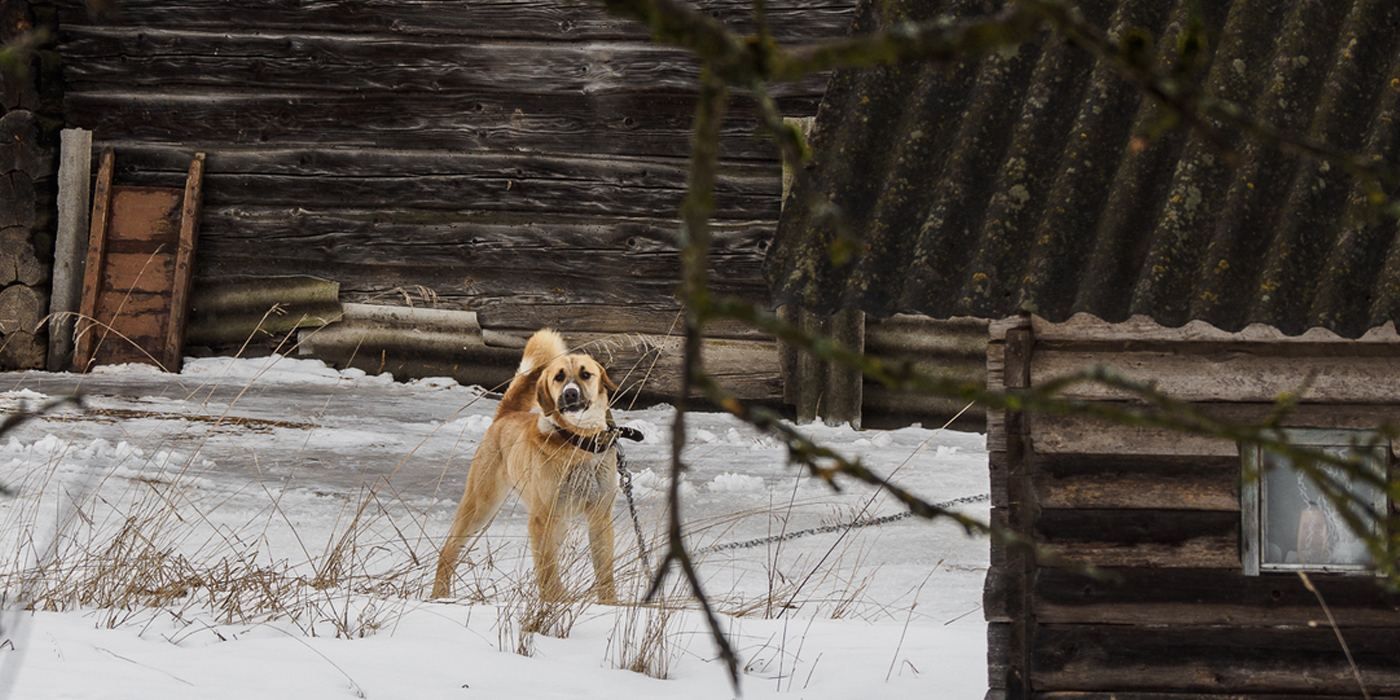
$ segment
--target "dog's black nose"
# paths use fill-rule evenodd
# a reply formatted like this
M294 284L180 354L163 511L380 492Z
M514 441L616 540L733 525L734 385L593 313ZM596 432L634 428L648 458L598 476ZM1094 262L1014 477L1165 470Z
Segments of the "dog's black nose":
M575 386L570 385L564 388L560 396L560 403L563 410L572 410L578 407L581 401L581 394L579 389Z

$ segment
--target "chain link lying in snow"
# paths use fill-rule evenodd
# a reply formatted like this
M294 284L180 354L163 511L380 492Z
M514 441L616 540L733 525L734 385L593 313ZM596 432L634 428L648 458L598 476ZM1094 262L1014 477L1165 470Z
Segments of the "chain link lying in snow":
M714 545L695 550L694 554L703 554L719 551L752 548L775 542L785 541L807 536L882 525L908 518L914 515L910 510L895 514L847 523L833 524L766 537ZM934 504L934 508L943 509L959 505L984 502L990 500L990 494L979 494Z
M623 493L624 492L638 542L639 555L648 577L652 576L648 551L640 523L633 495L632 480L632 475L620 448L616 450L617 464Z

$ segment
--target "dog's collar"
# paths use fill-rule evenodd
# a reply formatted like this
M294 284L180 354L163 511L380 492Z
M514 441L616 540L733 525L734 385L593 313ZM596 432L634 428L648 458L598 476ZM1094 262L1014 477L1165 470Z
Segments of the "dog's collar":
M644 439L643 433L633 428L612 426L607 429L591 435L585 436L577 434L562 427L556 427L554 434L577 448L593 453L601 453L612 447L618 438L623 438L634 441L640 441Z

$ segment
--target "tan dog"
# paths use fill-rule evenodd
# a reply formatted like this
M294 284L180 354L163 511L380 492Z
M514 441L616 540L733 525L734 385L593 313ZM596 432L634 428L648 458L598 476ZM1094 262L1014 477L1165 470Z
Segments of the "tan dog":
M528 532L540 594L545 600L560 600L565 593L560 574L560 549L569 521L581 515L586 517L591 558L596 580L594 590L601 603L615 602L613 506L618 490L616 431L609 422L609 392L618 389L598 362L584 354L570 354L558 332L542 330L534 334L525 347L519 371L510 384L472 460L464 492L438 562L432 597L450 597L453 574L464 544L490 521L511 489L529 509Z

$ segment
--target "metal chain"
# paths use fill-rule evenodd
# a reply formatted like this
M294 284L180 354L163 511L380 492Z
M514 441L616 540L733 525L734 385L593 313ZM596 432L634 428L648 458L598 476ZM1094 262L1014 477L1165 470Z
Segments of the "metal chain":
M847 523L833 524L766 537L714 545L696 550L693 554L702 554L720 551L752 548L776 542L785 541L813 535L883 525L905 519L914 515L910 510L895 514ZM935 508L944 509L958 505L983 502L990 500L990 494L980 494L955 499L935 504Z
M649 560L649 555L640 523L633 495L631 472L626 463L620 446L616 452L618 469L622 486L626 499L636 535L638 540L639 555L649 578L652 571Z
M720 551L752 548L776 542L785 541L813 535L883 525L908 518L914 515L910 510L894 514L848 523L832 524L766 537L713 545L694 551L696 555ZM619 447L617 451L617 465L623 493L626 499L638 542L640 558L649 576L651 572L649 554L638 515L633 493L631 472ZM984 502L990 500L990 494L970 495L935 504L933 508L944 509L959 505Z

